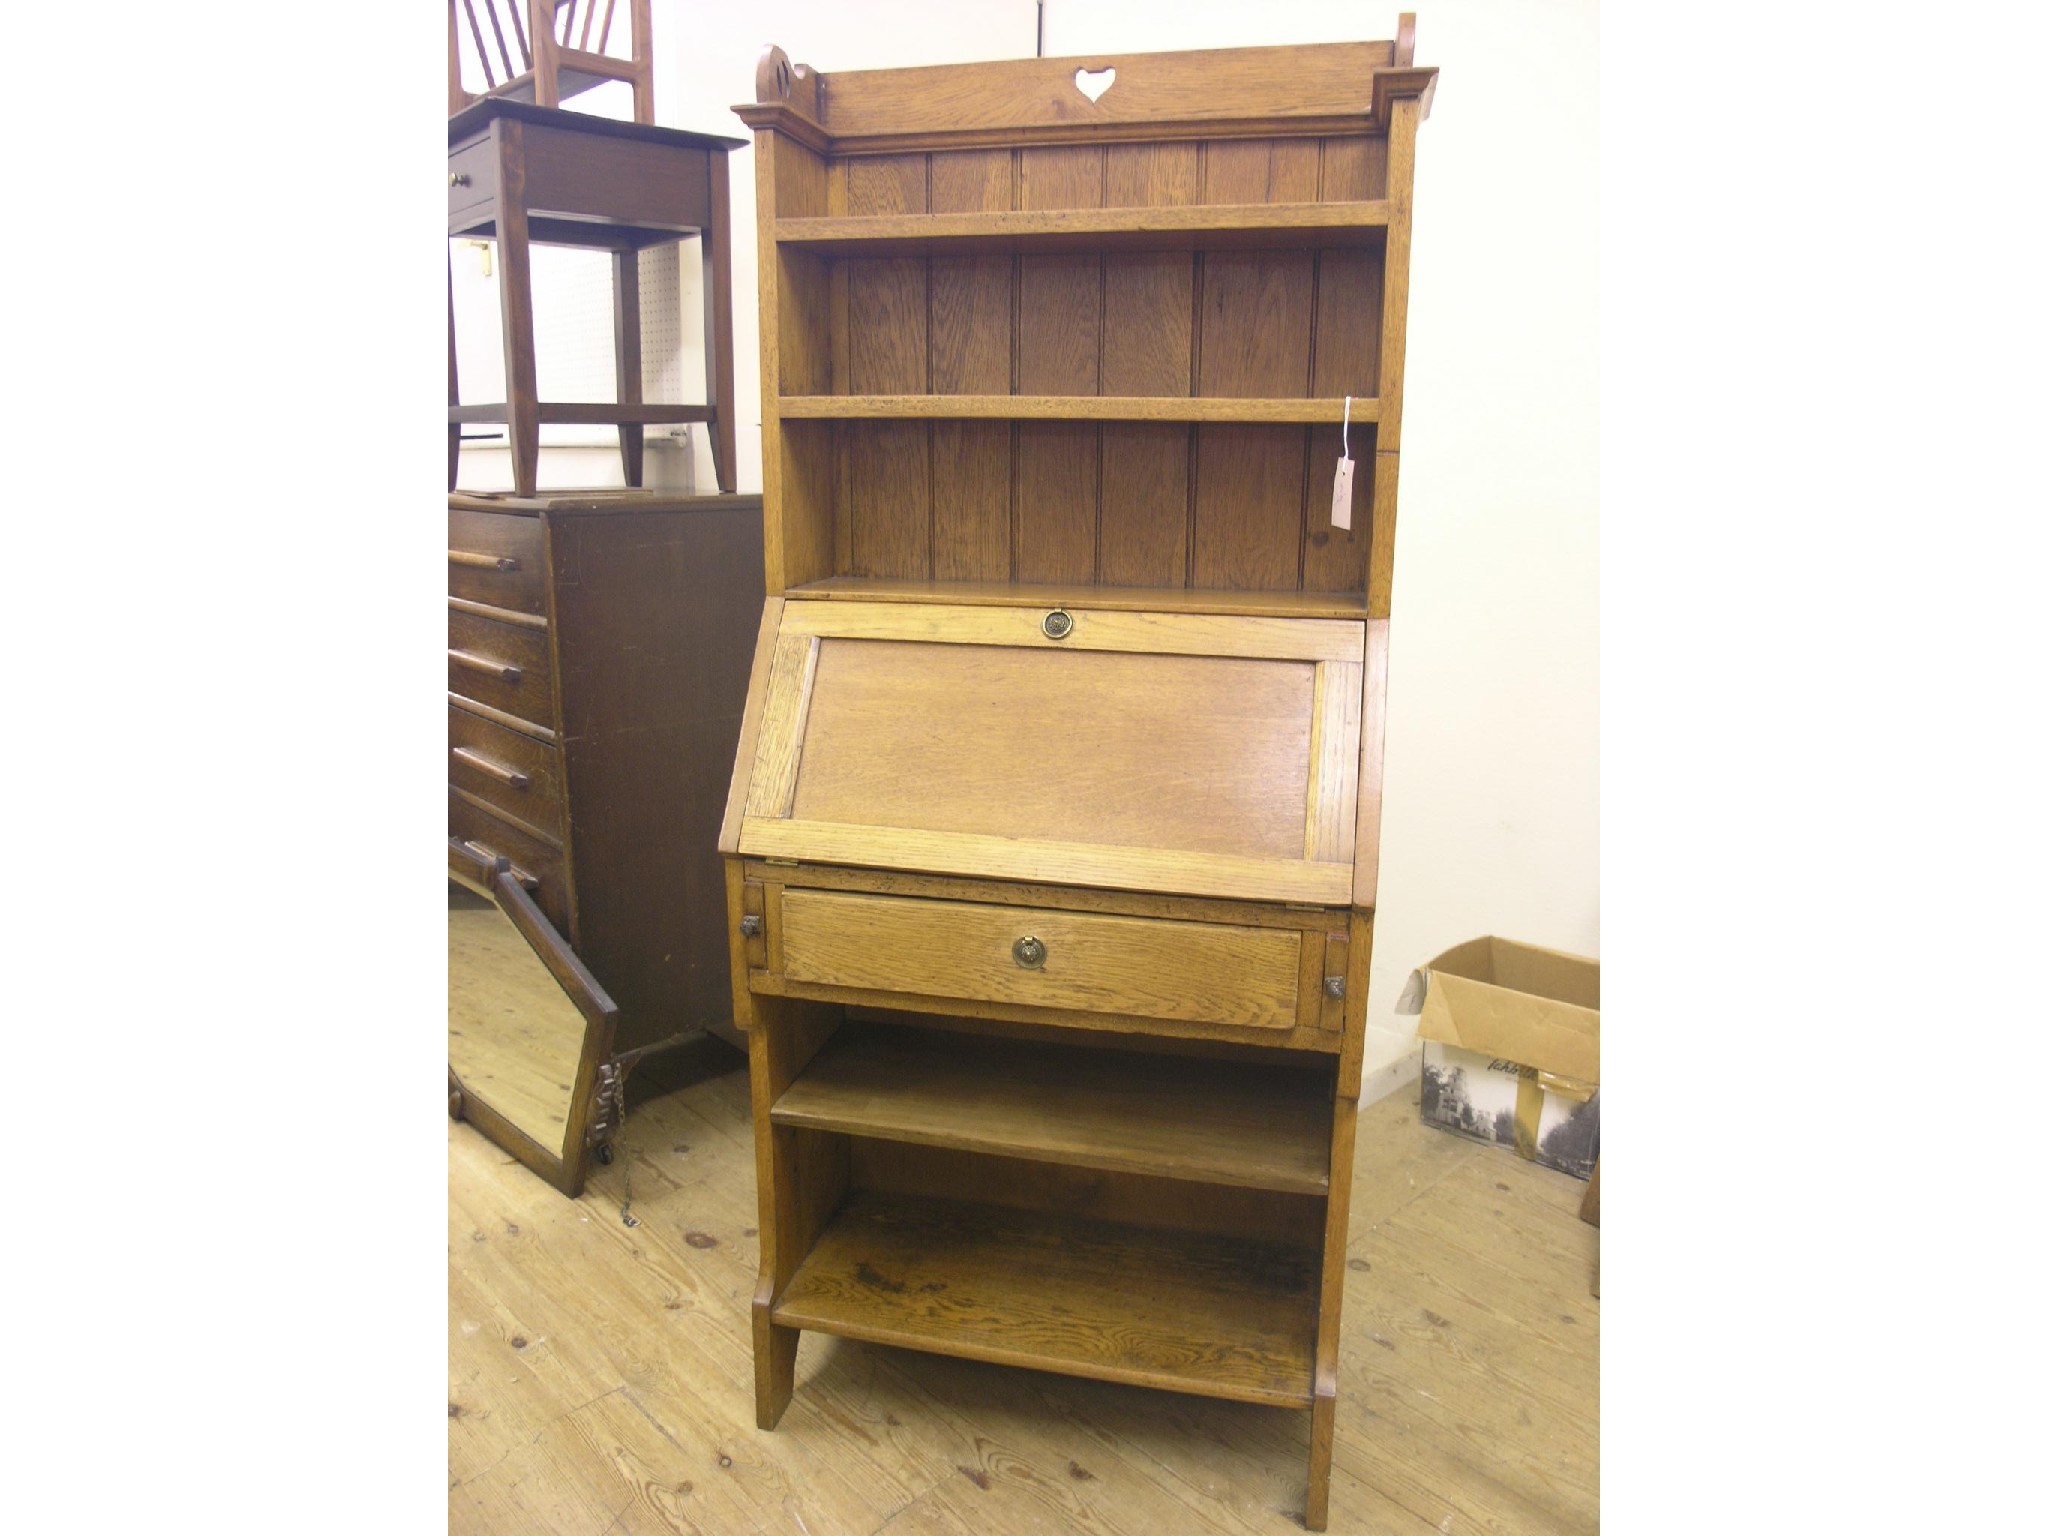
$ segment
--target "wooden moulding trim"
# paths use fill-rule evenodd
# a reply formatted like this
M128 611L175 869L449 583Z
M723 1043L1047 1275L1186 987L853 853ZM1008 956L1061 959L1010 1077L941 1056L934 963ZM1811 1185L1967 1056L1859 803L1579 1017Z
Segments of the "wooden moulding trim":
M1355 620L1245 617L1186 613L1149 613L1076 607L1065 610L1074 622L1066 638L1055 640L1043 633L1043 615L1036 609L971 605L855 603L827 601L788 601L781 615L782 634L843 638L1250 659L1361 663L1364 659L1364 627Z
M1387 124L1366 114L1334 114L1312 117L1245 120L1186 120L1044 127L1028 129L1004 128L868 136L833 136L787 108L740 105L733 109L751 128L776 131L818 153L838 157L897 154L966 149L1243 140L1300 139L1342 136L1384 137Z
M1377 872L1379 862L1389 640L1389 621L1374 618L1366 624L1366 656L1357 789L1352 896L1353 905L1361 909L1375 908L1377 899Z
M1219 589L1080 586L1066 587L1037 583L899 580L891 578L829 577L790 588L787 597L863 602L918 602L1049 609L1079 601L1098 610L1140 611L1358 620L1367 616L1363 592L1230 591Z
M1153 893L1085 891L1066 886L965 879L811 864L795 867L744 860L744 879L796 889L846 890L1088 912L1336 933L1347 933L1350 914L1346 910L1252 905Z
M741 826L752 775L753 762L784 603L780 597L770 596L765 599L724 817L717 846L721 854L734 855L739 848Z
M1302 902L1319 906L1342 906L1351 900L1352 872L1348 864L1016 838L987 835L748 816L743 819L738 847L747 855L905 870L1260 901Z
M1399 96L1425 94L1436 70L1397 66L1394 40L1216 50L1085 56L818 74L771 47L755 77L758 100L733 109L751 126L816 137L815 149L836 153L995 143L1024 144L1172 137L1272 137L1299 133L1352 132L1384 123L1386 103ZM1115 69L1115 81L1094 101L1077 89L1076 72Z
M1114 1037L1141 1036L1153 1040L1244 1046L1292 1052L1302 1061L1334 1059L1341 1070L1344 1040L1319 1027L1268 1027L1227 1025L1126 1014L1014 1004L793 981L769 969L750 970L746 989L752 997L845 1005L854 1010L879 1010L900 1022L913 1016L923 1018L939 1013L953 1021L952 1027L992 1024L1025 1026L1059 1032L1070 1041L1077 1035L1096 1033Z
M1387 200L1342 202L977 212L797 218L778 220L776 239L783 244L864 254L878 247L949 242L970 253L987 244L1015 241L1028 249L1070 242L1078 248L1099 246L1105 237L1140 237L1165 248L1235 237L1269 246L1285 235L1354 237L1360 243L1379 239L1389 220Z
M950 419L1202 422L1234 424L1340 424L1345 417L1344 398L1272 398L1173 396L893 395L798 394L778 397L777 416L788 420L910 419ZM1379 420L1380 402L1374 397L1353 397L1349 416L1354 425Z

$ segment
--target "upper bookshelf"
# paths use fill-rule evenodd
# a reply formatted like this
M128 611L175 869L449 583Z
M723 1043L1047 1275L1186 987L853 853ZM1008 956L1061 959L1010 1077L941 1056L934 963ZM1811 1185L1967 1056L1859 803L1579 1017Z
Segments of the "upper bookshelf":
M935 212L785 219L777 223L776 239L782 246L835 255L973 255L1091 251L1164 251L1239 249L1290 246L1316 248L1383 244L1389 205L1382 199L1317 203Z
M736 109L755 131L762 337L764 494L770 593L835 579L1351 596L1384 615L1390 593L1414 135L1435 79L1394 41L821 73L768 49L756 78L758 101ZM1354 488L1349 529L1334 526L1331 497L1348 397Z

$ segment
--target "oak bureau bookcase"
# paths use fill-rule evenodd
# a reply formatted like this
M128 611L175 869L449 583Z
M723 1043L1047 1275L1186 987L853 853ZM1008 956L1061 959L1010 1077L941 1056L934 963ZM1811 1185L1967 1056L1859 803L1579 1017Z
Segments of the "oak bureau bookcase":
M763 1249L754 1309L758 1423L773 1428L791 1397L801 1330L1310 1411L1307 1524L1326 1525L1341 1292L1373 913L1414 148L1436 73L1413 65L1412 17L1387 41L818 74L769 49L742 115L757 138L767 599L719 848L725 860L735 1011L749 1038ZM1356 482L1344 516L1332 507L1346 415Z

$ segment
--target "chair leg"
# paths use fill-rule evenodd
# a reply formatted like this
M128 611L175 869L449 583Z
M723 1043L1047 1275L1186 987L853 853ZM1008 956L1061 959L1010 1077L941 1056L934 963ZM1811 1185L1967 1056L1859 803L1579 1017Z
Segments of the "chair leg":
M613 254L614 328L615 335L616 399L623 406L635 406L643 403L638 253L633 250L616 250ZM644 484L644 425L622 421L618 428L625 485L638 488Z
M449 259L448 276L449 307L448 312L448 402L451 408L460 404L452 282L452 252ZM461 435L461 425L452 419L448 425L448 490L453 493L458 482Z
M710 155L710 227L700 238L704 263L706 394L714 413L709 428L717 484L721 492L732 493L737 489L736 437L734 415L732 356L732 286L730 236L728 156L715 152Z
M499 136L500 176L496 212L505 357L507 419L516 495L532 498L537 492L539 426L527 213L524 201L524 168L522 126L517 120L500 118L492 126Z

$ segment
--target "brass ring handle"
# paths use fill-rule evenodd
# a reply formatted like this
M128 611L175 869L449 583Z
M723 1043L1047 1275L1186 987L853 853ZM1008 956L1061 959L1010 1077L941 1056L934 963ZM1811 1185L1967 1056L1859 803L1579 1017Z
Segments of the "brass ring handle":
M513 788L524 791L531 787L531 781L528 775L484 757L464 747L456 747L451 750L454 757L484 773L498 779Z
M1047 956L1047 948L1038 937L1027 935L1016 940L1012 948L1013 956L1019 966L1028 969L1038 969L1044 966Z
M450 172L449 177L449 184L451 188L460 187L465 187L471 184L471 179L468 173L460 172Z
M519 667L470 652L450 648L448 653L451 663L479 672L497 676L507 683L517 684L523 679L523 672Z
M520 568L518 560L513 557L450 549L448 553L448 561L453 564L505 572L514 572Z

